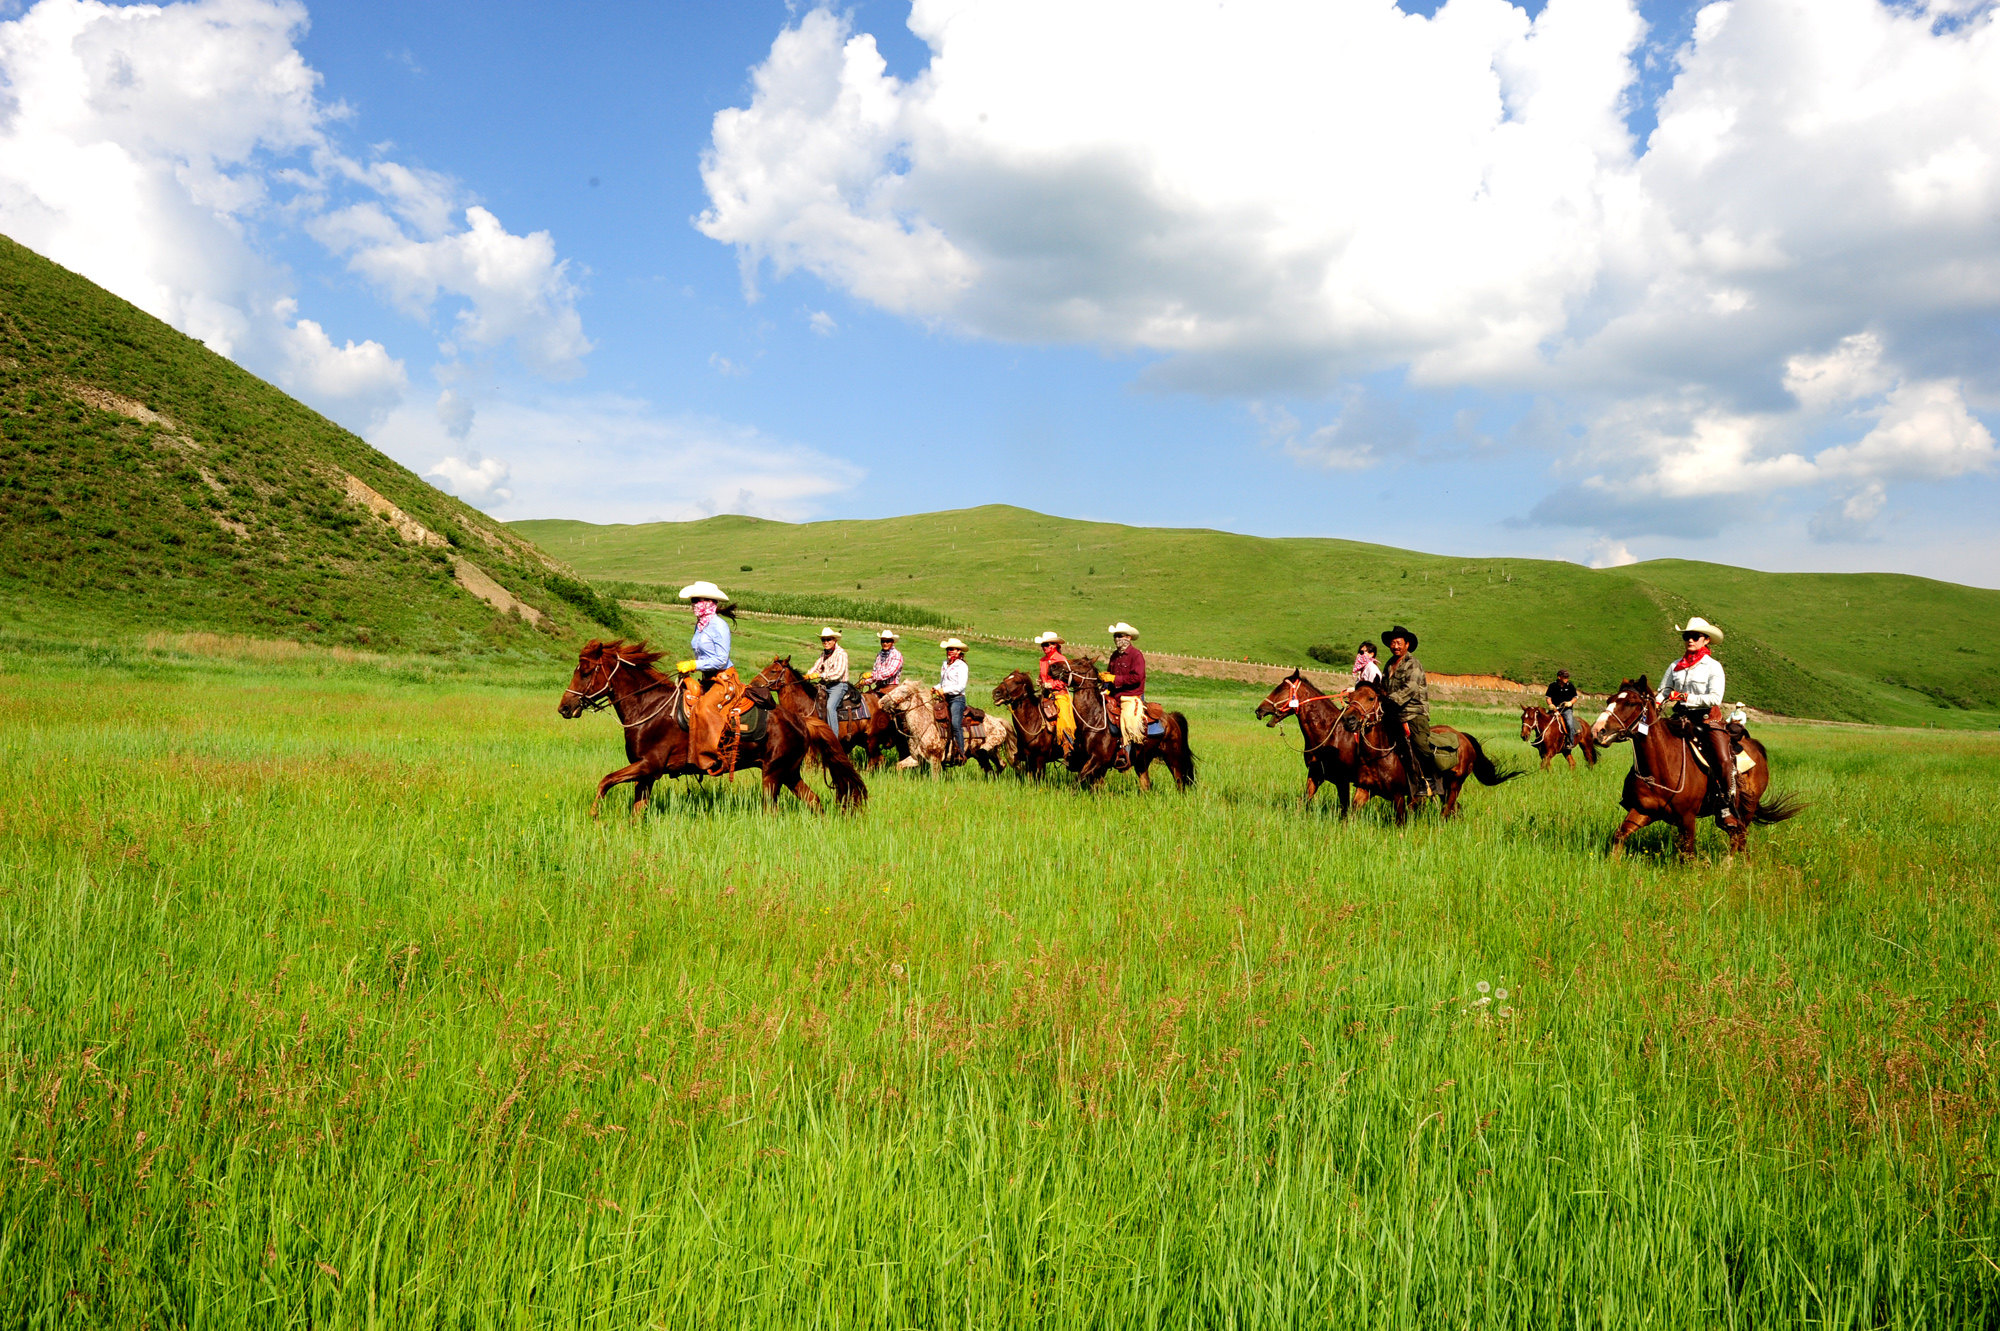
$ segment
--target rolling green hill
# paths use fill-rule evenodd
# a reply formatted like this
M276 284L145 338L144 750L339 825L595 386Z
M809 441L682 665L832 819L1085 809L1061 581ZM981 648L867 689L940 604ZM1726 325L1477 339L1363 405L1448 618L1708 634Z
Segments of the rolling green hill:
M198 630L397 651L549 654L576 631L623 619L616 607L524 539L428 484L366 443L186 336L13 241L0 237L0 622L18 633L99 635L136 630Z
M1604 571L1551 561L1441 557L1334 539L1266 539L1198 529L1151 529L1067 520L1000 505L890 519L789 524L732 515L688 523L603 526L571 521L528 521L510 525L595 580L628 580L672 588L697 577L711 577L733 594L816 594L918 607L966 627L1022 637L1050 627L1081 643L1103 643L1107 624L1122 617L1143 629L1142 644L1171 652L1304 664L1311 643L1351 646L1400 620L1423 636L1421 656L1432 670L1541 681L1566 664L1584 689L1604 690L1624 676L1657 672L1676 653L1672 625L1697 612L1723 626L1733 693L1760 707L1793 715L1899 724L1990 725L2000 720L2000 593L1902 575L1776 574L1688 561L1654 561Z

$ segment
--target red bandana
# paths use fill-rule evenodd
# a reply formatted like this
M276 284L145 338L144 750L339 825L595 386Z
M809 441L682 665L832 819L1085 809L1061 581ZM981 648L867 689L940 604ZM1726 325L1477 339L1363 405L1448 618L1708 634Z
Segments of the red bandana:
M1677 671L1685 671L1710 655L1708 647L1702 647L1689 652L1676 662L1673 669Z

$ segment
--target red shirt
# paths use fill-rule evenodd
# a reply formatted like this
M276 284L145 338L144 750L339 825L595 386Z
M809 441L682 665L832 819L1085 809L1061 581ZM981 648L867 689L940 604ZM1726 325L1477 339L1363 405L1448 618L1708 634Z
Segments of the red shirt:
M1046 690L1057 693L1067 693L1068 684L1063 680L1052 678L1051 667L1059 663L1066 666L1070 663L1054 645L1046 645L1039 663L1039 672L1040 682Z
M1115 699L1131 696L1142 697L1145 689L1146 669L1144 656L1135 645L1113 653L1106 666L1113 677L1108 689L1109 696Z

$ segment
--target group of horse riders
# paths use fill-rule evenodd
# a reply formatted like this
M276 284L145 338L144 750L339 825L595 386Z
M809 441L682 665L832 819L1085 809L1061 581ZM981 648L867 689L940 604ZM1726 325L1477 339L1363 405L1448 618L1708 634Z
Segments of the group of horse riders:
M1682 637L1685 652L1665 670L1655 697L1683 736L1699 742L1726 784L1728 798L1717 820L1726 831L1741 829L1737 770L1733 722L1724 717L1725 671L1710 649L1724 638L1723 631L1698 615L1676 630ZM1393 656L1386 670L1380 667L1374 642L1361 643L1352 666L1353 684L1372 683L1398 714L1415 770L1434 787L1444 776L1430 745L1427 677L1415 654L1418 636L1400 624L1382 634ZM1564 724L1570 744L1577 743L1581 733L1573 709L1579 693L1566 668L1559 670L1544 695Z
M1726 831L1739 831L1737 766L1731 723L1722 717L1726 671L1710 650L1725 634L1699 615L1678 628L1685 651L1665 670L1655 697L1684 736L1700 743L1727 786L1728 800L1717 819ZM743 692L730 658L729 598L713 582L699 581L681 589L680 598L691 603L695 617L691 660L681 663L687 686L690 745L702 771L721 770L732 729L727 716ZM1431 744L1427 676L1416 656L1418 635L1399 623L1381 635L1392 656L1386 668L1379 664L1374 643L1362 643L1353 663L1353 682L1373 684L1396 714L1412 769L1434 790L1446 777ZM1121 737L1127 746L1145 742L1146 659L1136 645L1138 630L1122 620L1109 628L1115 647L1099 675L1108 705L1115 707ZM1076 735L1070 665L1059 634L1047 631L1033 640L1041 652L1037 673L1045 696L1054 703L1057 737L1066 750ZM969 674L965 643L953 636L940 642L945 654L936 691L946 701L953 759L962 760L966 752L964 722ZM827 724L839 734L839 708L850 690L848 657L840 645L841 631L830 626L821 629L822 654L804 674L825 686ZM878 634L879 650L861 686L868 691L885 690L900 682L905 668L896 632L885 628ZM1579 693L1563 668L1546 690L1547 700L1563 719L1572 744L1579 733L1573 705Z
M725 751L732 737L729 714L743 693L731 659L733 606L717 584L704 580L682 587L678 598L690 602L695 618L691 659L679 664L686 683L689 741L697 767L706 772L725 770ZM1128 745L1145 741L1146 660L1136 645L1137 629L1122 621L1109 628L1115 647L1099 675L1108 705L1116 708L1121 738ZM966 643L950 636L939 644L945 654L936 691L946 703L952 761L963 761L967 750L964 730L969 672ZM1047 631L1033 640L1041 653L1037 671L1045 694L1055 704L1057 737L1066 750L1076 736L1068 663L1059 634ZM838 629L828 625L821 630L821 654L802 675L824 688L826 721L836 735L840 734L840 708L850 692L850 664ZM882 692L901 682L905 666L896 631L885 628L878 633L879 650L860 685L865 692Z

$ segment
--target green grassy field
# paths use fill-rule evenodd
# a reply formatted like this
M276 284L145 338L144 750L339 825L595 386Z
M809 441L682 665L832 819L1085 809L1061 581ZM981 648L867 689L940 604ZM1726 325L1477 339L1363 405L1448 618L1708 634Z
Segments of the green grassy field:
M1470 792L1457 825L1301 812L1296 738L1254 726L1246 689L1169 679L1159 695L1189 712L1204 771L1195 794L1026 787L1012 779L879 777L860 817L759 811L753 782L677 785L640 826L585 817L594 778L623 760L609 719L558 720L559 675L503 661L355 660L255 648L23 645L0 657L0 917L4 938L5 1175L0 1200L0 1320L9 1325L1479 1325L1988 1326L2000 1317L1992 1026L2000 986L1993 899L2000 791L1992 736L1800 727L1767 729L1780 782L1813 806L1730 864L1711 829L1688 866L1653 832L1620 864L1602 858L1626 759ZM1523 762L1510 716L1444 713ZM798 635L746 624L739 661ZM975 653L982 694L1007 659Z
M1106 643L1106 625L1123 618L1144 630L1143 645L1171 652L1302 665L1313 643L1349 651L1398 621L1417 630L1430 669L1545 682L1566 665L1585 689L1608 690L1629 674L1656 672L1677 653L1672 626L1697 612L1724 627L1732 694L1770 712L1893 725L2000 726L2000 593L1896 574L1772 574L1702 562L1660 560L1604 571L1553 561L1445 557L1336 539L1267 539L1206 530L1141 528L1064 519L1003 506L874 520L787 524L735 515L695 522L605 526L555 520L509 524L593 579L628 580L674 589L699 576L752 598L808 594L914 605L958 625L1025 639L1051 627L1075 642Z

